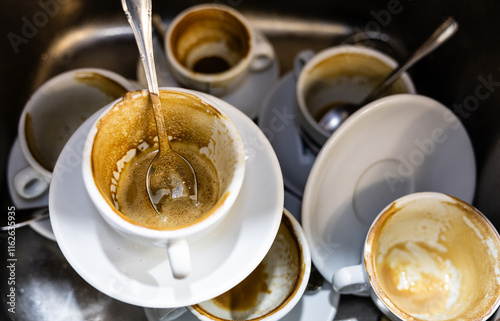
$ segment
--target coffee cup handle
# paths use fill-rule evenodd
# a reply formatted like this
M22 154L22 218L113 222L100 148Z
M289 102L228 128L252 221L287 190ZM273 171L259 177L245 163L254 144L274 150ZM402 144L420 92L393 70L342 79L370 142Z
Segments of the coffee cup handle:
M178 240L173 240L168 242L167 247L167 253L171 270L174 278L178 279L182 279L186 277L190 274L191 270L191 262L189 246L187 241L183 239Z
M253 58L250 67L251 71L258 72L266 69L271 66L275 58L275 53L272 45L261 36L256 33L256 41Z
M49 186L49 182L42 176L31 167L27 167L17 172L15 176L14 175L13 184L15 189L19 195L26 199L31 199L37 197L41 195L46 191Z
M300 52L295 56L293 68L293 73L296 80L299 76L302 70L309 60L311 60L315 54L315 52L309 49L307 49Z
M342 294L349 294L368 295L368 293L370 286L368 282L365 277L364 268L365 267L361 264L358 265L350 266L342 268L335 272L333 278L332 283L334 290Z

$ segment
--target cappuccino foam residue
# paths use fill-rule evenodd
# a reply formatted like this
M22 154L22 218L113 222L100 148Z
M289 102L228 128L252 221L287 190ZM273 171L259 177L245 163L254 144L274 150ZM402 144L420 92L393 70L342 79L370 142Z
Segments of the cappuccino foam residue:
M500 295L500 264L498 260L499 246L487 223L462 205L436 201L430 201L424 204L410 203L401 208L392 208L393 212L376 223L372 230L379 230L371 239L373 257L365 260L368 270L373 269L377 277L374 287L383 291L382 298L388 305L393 306L399 310L403 319L420 320L467 320L478 319L485 312L483 308Z
M183 144L176 144L176 150L190 161L197 175L198 183L198 201L196 205L190 200L173 200L169 203L168 210L162 212L163 218L158 215L152 206L146 191L146 180L147 170L157 151L157 145L151 146L143 143L136 149L131 150L121 159L117 163L117 169L112 180L111 189L112 196L115 206L128 221L138 225L161 230L181 228L197 222L205 217L218 201L219 189L219 184L216 170L210 161L203 155L196 151L196 147Z

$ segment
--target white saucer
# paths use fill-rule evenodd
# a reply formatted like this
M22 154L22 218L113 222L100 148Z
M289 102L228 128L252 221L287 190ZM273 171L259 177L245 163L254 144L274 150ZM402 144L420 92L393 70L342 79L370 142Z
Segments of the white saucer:
M262 98L268 93L270 88L275 84L279 76L279 64L276 57L271 66L268 68L258 72L250 72L247 78L237 87L231 92L218 98L225 101L240 110L253 120L257 117L261 106ZM169 71L169 67L163 50L158 40L153 41L154 48L155 60L158 78L159 87L180 87ZM145 88L147 87L143 66L139 59L137 67L137 77L140 84ZM262 33L256 31L255 33L259 40L265 42L270 42Z
M302 223L310 245L313 262L325 279L331 282L334 272L342 267L360 263L364 241L370 225L377 214L388 204L399 197L413 192L432 191L447 193L470 203L474 195L476 175L474 154L470 140L459 119L441 104L427 97L416 95L395 95L378 100L364 107L351 116L328 140L318 155L308 178L302 204Z
M18 209L27 209L48 206L48 197L49 193L48 190L38 197L31 199L26 199L20 196L16 191L13 185L14 177L18 171L30 165L23 156L18 138L16 138L11 148L7 168L7 176L9 193L14 206ZM50 219L46 219L30 224L30 227L43 236L51 240L55 241L55 237L52 230Z
M320 290L314 293L305 293L295 307L280 320L287 321L309 321L313 320L324 321L329 321L333 320L336 314L339 300L339 295L333 291L330 284L325 281ZM144 308L148 321L163 321L161 318L165 313L163 309ZM186 310L185 312L179 311L175 312L180 314L178 317L170 320L183 321L199 321L193 314Z
M161 308L191 305L218 296L240 282L252 272L265 256L273 242L279 227L283 208L283 183L278 161L269 143L252 120L230 105L214 97L209 96L231 117L241 136L245 146L247 172L238 198L227 218L211 234L191 246L193 271L187 278L180 280L173 279L170 272L165 249L141 246L125 239L108 226L94 208L84 188L81 170L81 153L87 133L97 114L87 121L71 138L58 159L50 189L49 202L52 225L59 247L73 268L90 284L100 291L120 301L145 307Z
M292 72L288 73L273 87L264 101L258 119L259 126L269 140L274 149L279 160L283 174L285 185L298 196L302 196L307 179L309 173L316 157L306 146L299 134L295 119L297 116L295 98L295 86L296 82Z

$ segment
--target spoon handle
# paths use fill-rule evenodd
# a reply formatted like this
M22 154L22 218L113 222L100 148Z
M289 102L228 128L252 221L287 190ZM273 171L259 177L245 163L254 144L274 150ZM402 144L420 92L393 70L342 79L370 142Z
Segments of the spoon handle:
M366 103L375 99L383 90L389 86L396 80L408 69L421 59L448 40L453 35L454 35L458 28L458 24L451 16L445 20L423 44L398 68L394 69L392 73L382 82L378 84L375 88L363 101L360 105L362 106Z
M122 0L123 9L135 35L137 42L141 59L145 70L148 89L151 93L159 93L158 88L157 77L153 62L154 63L152 33L152 7L151 0Z
M122 0L122 5L128 21L132 28L136 39L144 69L153 110L158 134L159 144L160 150L166 150L170 149L166 128L163 116L155 66L154 61L152 34L152 4L151 0Z

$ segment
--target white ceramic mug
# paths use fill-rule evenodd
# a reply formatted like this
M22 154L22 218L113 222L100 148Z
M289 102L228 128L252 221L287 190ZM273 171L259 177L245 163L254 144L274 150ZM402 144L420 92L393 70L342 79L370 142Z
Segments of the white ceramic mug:
M388 75L397 65L396 61L385 54L371 48L349 45L342 45L325 49L317 53L307 50L299 53L296 57L294 63L294 74L297 80L296 85L296 101L298 112L297 119L301 136L313 152L317 153L321 147L332 134L321 127L317 123L325 113L336 103L359 103L369 94L370 90ZM408 74L405 73L379 97L401 93L415 93L415 88Z
M379 214L371 226L365 241L362 264L343 268L335 273L332 282L334 289L340 293L370 295L376 304L386 316L393 320L486 320L493 314L500 304L500 236L488 219L476 209L467 203L445 194L433 192L421 192L404 196L390 204Z
M168 28L165 43L167 62L176 81L184 87L202 91L218 96L225 94L233 90L245 77L250 72L258 72L270 67L274 59L274 51L269 43L258 38L245 17L237 11L227 6L218 4L204 4L191 7L177 15Z
M214 204L200 219L174 227L152 226L136 220L129 215L147 213L123 213L126 204L120 203L119 194L122 170L127 163L133 163L134 155L139 155L141 151L155 146L156 128L147 90L129 93L122 99L111 103L90 129L83 153L82 162L84 183L90 198L105 221L120 234L135 242L145 245L166 248L172 273L175 278L186 278L191 271L189 244L207 234L222 221L231 208L241 188L245 171L245 163L243 143L236 128L229 117L212 101L205 95L185 89L163 88L160 92L165 121L172 147L176 148L175 144L188 144L198 154L207 159L215 169L218 183L218 194ZM150 206L144 186L145 177L134 186L142 186L143 191L134 187L133 192L144 198ZM152 216L145 219L156 219L161 224L173 219L161 220L151 208L146 208ZM198 172L198 196L206 188L201 179L202 173ZM128 195L124 201L129 202Z
M89 117L96 111L134 88L132 84L123 77L111 71L94 68L82 68L68 71L55 76L46 82L34 92L26 104L20 118L18 128L18 135L22 153L30 166L19 171L14 177L13 184L17 193L24 198L29 199L37 197L44 193L48 188L52 175L53 168L59 154L72 133Z
M174 320L188 310L200 320L205 321L214 320L219 321L242 320L276 321L282 319L300 300L308 283L311 267L311 260L310 251L304 231L298 222L288 210L284 209L282 220L278 233L269 251L258 267L246 278L239 284L227 292L217 297L186 308L166 309L145 309L150 320L160 320L165 321Z

